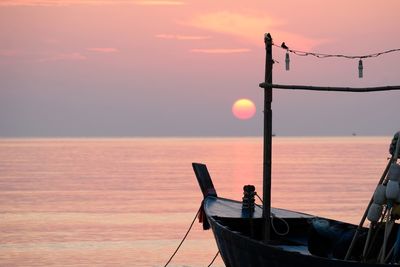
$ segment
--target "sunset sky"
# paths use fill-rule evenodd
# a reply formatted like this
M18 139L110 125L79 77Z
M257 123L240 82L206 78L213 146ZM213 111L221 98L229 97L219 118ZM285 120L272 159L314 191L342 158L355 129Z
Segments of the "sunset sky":
M46 137L169 136L233 136L262 135L262 121L263 91L257 85L263 81L265 53L262 35L270 31L276 44L284 42L292 49L334 54L363 55L400 47L400 0L375 1L319 0L206 1L164 0L0 0L0 137ZM274 90L274 132L278 135L390 135L400 129L400 92L355 94L282 91ZM285 71L285 51L274 47L274 83L337 86L371 86L400 84L400 52L364 60L364 79L358 79L358 59L321 59L291 55L291 71ZM257 111L253 119L239 120L232 113L232 104L241 97L255 102Z

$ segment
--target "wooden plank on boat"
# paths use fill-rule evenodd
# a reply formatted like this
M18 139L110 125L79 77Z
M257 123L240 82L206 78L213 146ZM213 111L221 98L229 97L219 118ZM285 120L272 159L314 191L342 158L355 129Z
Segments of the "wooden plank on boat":
M348 92L376 92L385 91L400 90L400 85L387 86L371 87L364 87L360 88L354 87L336 87L320 86L298 85L287 85L275 84L264 82L259 84L260 88L271 89L269 88L279 89L302 90L321 91L325 91Z

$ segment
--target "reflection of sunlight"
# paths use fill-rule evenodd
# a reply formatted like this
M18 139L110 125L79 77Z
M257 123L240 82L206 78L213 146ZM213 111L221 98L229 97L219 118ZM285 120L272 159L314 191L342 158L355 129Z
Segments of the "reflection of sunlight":
M236 196L239 197L242 191L243 186L247 184L251 184L256 185L256 190L261 191L263 190L257 185L257 181L261 181L261 177L258 177L260 172L258 164L255 164L259 161L259 157L254 156L259 156L257 152L259 151L259 142L247 139L237 139L235 143L233 143L231 154L231 164L232 168L231 179L231 186L233 191L236 192Z

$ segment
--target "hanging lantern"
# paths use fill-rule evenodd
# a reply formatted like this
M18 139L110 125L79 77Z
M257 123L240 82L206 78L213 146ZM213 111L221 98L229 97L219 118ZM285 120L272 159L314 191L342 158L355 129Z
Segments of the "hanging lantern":
M363 78L363 63L361 59L360 58L358 66L359 74L359 78Z
M289 71L290 67L290 60L289 53L287 50L285 59L286 67L286 71Z

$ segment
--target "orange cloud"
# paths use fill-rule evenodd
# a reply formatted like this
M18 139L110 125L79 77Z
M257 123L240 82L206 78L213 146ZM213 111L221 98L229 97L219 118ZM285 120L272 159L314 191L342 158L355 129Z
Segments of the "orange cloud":
M58 54L45 58L39 59L39 62L44 62L61 61L79 61L86 60L87 58L87 57L79 53L75 52L73 53L64 53Z
M119 52L119 50L115 48L103 47L96 47L92 48L87 48L86 50L88 51L102 53L112 53Z
M82 1L78 0L3 0L0 2L0 6L66 6L76 4L92 4L96 3L95 1L85 0ZM103 1L98 1L101 2Z
M166 6L164 5L171 6L183 5L186 4L182 1L172 1L164 0L166 1L158 0L160 1L152 0L143 0L141 1L135 1L135 4L141 5L154 6Z
M149 1L143 0L138 1L126 0L0 0L0 6L59 6L82 5L116 5L121 4L144 5L183 5L184 3L183 1L165 0L166 1L158 0L160 1L147 0Z
M209 36L203 36L187 35L183 35L165 34L159 34L155 35L156 38L165 39L183 40L204 40L212 38Z
M250 49L244 48L231 48L227 49L225 48L222 48L218 49L192 49L189 51L196 53L216 54L227 54L242 53L246 53L251 51Z
M257 36L265 32L266 30L271 28L274 24L274 20L264 17L258 17L224 11L222 12L204 14L196 16L185 24L195 27L207 30L214 32L228 34L243 38L252 40Z
M194 17L186 22L182 22L183 24L217 33L227 34L244 41L259 45L263 45L263 37L265 32L270 32L279 37L288 43L295 43L297 49L308 49L327 40L313 39L293 33L282 31L281 28L285 25L284 21L263 15L253 15L229 12L227 11L213 13L203 14Z

